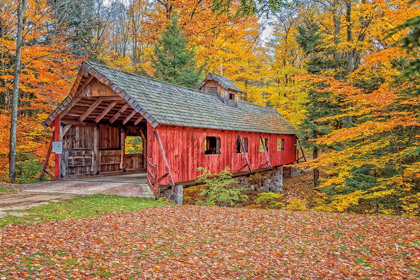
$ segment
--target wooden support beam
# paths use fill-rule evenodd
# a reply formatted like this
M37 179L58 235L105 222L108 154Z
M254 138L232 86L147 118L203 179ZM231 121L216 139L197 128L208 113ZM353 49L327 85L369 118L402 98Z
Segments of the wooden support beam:
M75 105L82 97L80 96L75 96L66 107L60 114L60 117L63 118Z
M133 109L132 113L124 119L123 123L121 124L125 125L129 120L130 122L130 118L131 120L137 112Z
M96 124L97 123L111 110L115 107L118 102L117 101L113 101L99 116L95 119Z
M54 131L55 129L54 137L54 141L57 142L61 142L61 133L60 118L61 117L57 116L54 122L55 122L55 126ZM60 170L61 154L55 154L55 175L56 179L60 179Z
M140 130L141 137L143 141L143 168L147 168L147 146L148 142L144 133L143 130Z
M126 135L124 129L125 128L120 128L121 150L121 151L120 169L123 170L124 170L125 166L125 162L124 164L125 158L125 139Z
M122 98L118 96L99 96L100 99L104 101L122 101ZM87 98L89 100L98 98L98 96L86 96L88 97L84 97Z
M75 95L77 95L82 92L85 87L91 82L94 77L94 75L91 75L84 83L80 89L80 91L79 89Z
M138 125L140 121L141 121L145 118L144 117L140 115L136 121L135 120L134 125Z
M166 173L168 173L170 183L173 188L175 186L168 162L167 161L166 155L160 138L157 130L154 130L154 133L158 143L160 151L163 161L165 167Z
M44 178L44 176L48 166L48 164L52 149L52 142L54 141L55 137L55 130L52 135L52 137L49 144L46 157L43 165L40 177L41 182ZM52 179L55 179L53 178L55 177L51 176Z
M97 124L95 123L86 122L82 122L67 120L62 120L61 123L65 125L80 126L97 126Z
M94 164L94 168L93 170L94 174L98 174L100 170L100 159L99 140L99 130L97 126L96 125L93 129L94 134L93 135L94 139L93 140L93 146Z
M88 115L94 110L95 110L98 105L103 101L102 98L98 98L78 119L79 122L83 122Z
M302 157L297 159L299 160L298 161L302 158L303 158L306 163L306 160L307 162L306 157L303 150L302 146L298 138L297 141L299 145L302 155Z
M68 132L72 126L71 124L67 124L63 129L61 138L62 137L64 137Z
M128 103L124 105L110 120L110 124L111 124L120 117L120 115L126 111L126 109L130 106Z
M264 151L264 152L266 156L267 162L262 165L264 165L268 164L270 169L272 169L272 165L270 160L269 157L265 141L265 140L260 134L260 140L262 144Z
M246 163L247 167L248 165L249 172L252 172L252 168L249 161L246 149L245 148L244 142L243 138L239 135L238 136L238 140L240 141L240 145L241 147L242 153L244 156Z
M51 179L55 179L55 176L51 173L53 172L51 172L47 169L43 169L43 171L49 175Z

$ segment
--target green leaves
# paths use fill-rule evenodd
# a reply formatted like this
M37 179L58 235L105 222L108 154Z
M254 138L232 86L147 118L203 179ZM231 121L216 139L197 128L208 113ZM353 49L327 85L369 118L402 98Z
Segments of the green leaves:
M206 200L201 204L212 206L234 206L235 202L240 200L244 200L248 198L247 196L242 193L244 189L238 186L237 182L232 178L229 167L227 167L221 172L217 174L213 174L208 170L201 167L197 169L202 172L197 182L205 184L208 188L202 191L199 195L206 196Z

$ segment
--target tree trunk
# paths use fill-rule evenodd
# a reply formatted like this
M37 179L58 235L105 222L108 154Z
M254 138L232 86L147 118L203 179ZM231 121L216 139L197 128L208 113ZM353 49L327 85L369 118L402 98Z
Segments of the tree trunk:
M347 43L351 44L352 42L352 31L351 14L352 2L351 0L347 0L346 3L346 15L347 33ZM349 50L347 54L347 65L346 76L348 77L354 70L354 62L355 46L354 46L349 49ZM347 127L350 128L352 125L352 116L346 116L345 118ZM353 104L348 104L347 103L346 108L350 107Z
M317 187L319 184L319 171L318 169L314 169L313 177L314 181L314 187ZM318 148L316 147L314 147L313 152L313 159L319 158L318 157Z
M16 175L15 169L16 163L16 140L18 117L19 88L19 82L21 71L21 57L22 39L23 21L26 9L27 4L27 0L19 0L18 17L18 22L16 38L16 56L15 67L12 102L11 122L10 133L9 160L9 172L10 182L14 184Z

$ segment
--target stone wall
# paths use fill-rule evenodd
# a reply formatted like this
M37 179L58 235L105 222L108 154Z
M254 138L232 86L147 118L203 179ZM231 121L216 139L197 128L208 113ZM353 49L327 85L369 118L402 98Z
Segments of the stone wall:
M257 191L262 192L270 192L281 193L283 189L283 166L279 166L281 167L276 167L272 170L268 170L262 171L247 175L240 176L235 178L238 183L238 185L243 187L247 190ZM160 196L165 197L176 204L182 205L183 191L183 185L176 185L174 188L168 187L160 189Z
M280 167L276 167L272 170L263 171L235 178L238 182L239 186L241 186L248 190L264 192L273 192L278 193L282 192L283 186L283 168L281 165Z
M175 187L171 187L164 189L161 188L160 191L160 197L164 197L176 204L181 205L183 204L183 186L181 185L175 185Z

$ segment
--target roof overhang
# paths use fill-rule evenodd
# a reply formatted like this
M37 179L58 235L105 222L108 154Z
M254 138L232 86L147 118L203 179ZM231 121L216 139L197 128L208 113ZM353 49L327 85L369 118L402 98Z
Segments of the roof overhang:
M42 124L44 128L46 128L54 126L54 120L58 117L62 118L66 116L73 107L77 105L82 98L88 98L102 101L105 100L112 100L112 96L101 96L103 95L87 96L84 90L89 83L94 79L96 79L101 83L109 88L114 94L114 98L125 101L132 110L140 115L155 128L159 125L159 124L153 116L147 112L147 110L126 92L117 85L112 82L112 77L107 77L96 70L87 62L83 62L81 68L78 73L75 81L69 94L48 117ZM113 102L104 109L109 111ZM83 113L88 113L89 109L93 109L90 107Z

